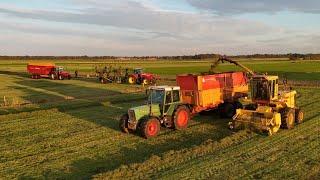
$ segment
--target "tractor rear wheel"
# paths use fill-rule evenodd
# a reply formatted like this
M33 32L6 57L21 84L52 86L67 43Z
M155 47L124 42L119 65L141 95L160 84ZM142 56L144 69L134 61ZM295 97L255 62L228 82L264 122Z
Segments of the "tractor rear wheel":
M129 118L128 114L123 114L125 115L122 115L119 122L119 126L122 132L127 133L129 133L128 126L128 122Z
M296 109L295 112L295 122L298 124L302 123L304 119L304 112L300 109Z
M281 127L287 129L293 129L295 124L295 113L294 109L288 108L286 108L281 114Z
M131 84L136 84L136 79L135 78L131 76L131 77L128 78L128 83Z
M140 132L142 136L148 139L149 138L155 137L159 134L160 130L160 123L158 119L154 118L149 118L151 119L144 119L140 124Z
M176 130L181 130L187 128L190 118L190 114L189 109L185 106L179 106L176 110L174 114L174 126Z

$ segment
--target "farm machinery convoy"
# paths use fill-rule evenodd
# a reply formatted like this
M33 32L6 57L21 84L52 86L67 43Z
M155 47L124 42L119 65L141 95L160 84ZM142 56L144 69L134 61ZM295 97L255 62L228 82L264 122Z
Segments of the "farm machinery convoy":
M186 129L192 116L204 111L214 110L218 110L221 116L227 118L233 118L229 125L230 129L235 130L244 127L248 127L265 132L271 135L277 132L281 128L293 129L295 122L300 124L303 120L303 112L295 105L296 91L290 90L279 91L278 76L260 75L239 63L223 56L212 66L216 66L219 62L227 61L243 68L247 72L232 72L197 75L190 74L177 76L176 81L178 86L152 86L147 90L148 98L147 104L137 107L130 108L127 113L120 118L119 125L121 130L126 133L138 131L144 138L151 138L157 136L160 131L161 126L178 130ZM250 99L248 99L248 94L250 88Z

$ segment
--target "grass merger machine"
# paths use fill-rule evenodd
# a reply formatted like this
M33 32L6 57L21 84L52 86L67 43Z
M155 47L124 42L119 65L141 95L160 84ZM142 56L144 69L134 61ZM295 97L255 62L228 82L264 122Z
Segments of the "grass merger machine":
M231 118L236 113L236 109L243 106L239 103L239 99L247 96L248 90L248 80L245 72L228 72L226 73L220 73L204 75L194 75L190 74L184 75L178 75L176 79L178 86L153 86L148 88L148 103L142 106L130 108L126 114L121 117L120 122L120 129L125 133L137 131L144 137L147 138L155 137L159 133L161 125L167 128L179 130L187 128L191 116L199 113L203 111L218 109L222 116Z
M232 121L229 123L229 127L236 130L244 127L265 132L271 135L277 132L281 128L291 129L295 127L295 123L302 123L304 116L303 111L296 106L296 94L298 93L290 88L286 90L279 91L278 76L256 75L251 78L250 82L250 86L251 98L245 109L237 109Z

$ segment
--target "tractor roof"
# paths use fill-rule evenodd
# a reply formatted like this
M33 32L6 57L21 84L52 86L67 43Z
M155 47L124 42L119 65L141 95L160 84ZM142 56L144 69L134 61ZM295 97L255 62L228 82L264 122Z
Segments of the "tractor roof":
M165 85L163 86L152 86L148 88L151 90L163 90L167 91L174 90L180 90L180 87L178 86L169 86Z

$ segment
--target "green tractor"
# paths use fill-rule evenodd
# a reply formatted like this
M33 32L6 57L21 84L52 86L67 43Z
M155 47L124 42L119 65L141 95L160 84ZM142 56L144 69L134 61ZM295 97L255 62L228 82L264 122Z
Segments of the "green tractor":
M147 89L148 101L147 105L131 108L128 111L128 112L121 117L119 126L122 131L126 133L133 132L139 132L143 137L147 138L151 138L157 136L160 131L160 126L179 130L187 128L190 117L190 112L189 107L183 104L180 98L180 87L176 86L154 86Z

